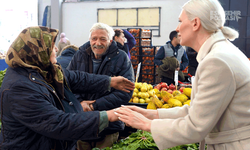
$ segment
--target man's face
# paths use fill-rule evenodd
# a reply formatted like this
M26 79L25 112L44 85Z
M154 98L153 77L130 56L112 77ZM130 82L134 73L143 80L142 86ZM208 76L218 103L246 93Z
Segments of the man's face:
M180 38L178 33L176 38L175 38L177 46L179 43L180 45Z
M110 44L112 41L113 40L109 40L108 36L108 32L106 30L102 29L99 29L92 31L90 39L90 42L91 48L94 54L96 59L99 59L106 51L110 45Z

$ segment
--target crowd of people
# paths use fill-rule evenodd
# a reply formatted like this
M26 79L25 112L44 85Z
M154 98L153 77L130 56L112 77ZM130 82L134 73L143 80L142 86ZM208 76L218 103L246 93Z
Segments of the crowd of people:
M89 41L78 47L70 42L65 33L61 33L58 48L55 43L59 30L46 27L38 26L25 28L11 45L5 58L8 67L0 90L1 96L1 114L2 128L0 136L0 149L47 150L90 150L96 147L101 149L110 146L118 140L120 132L124 130L125 125L150 132L159 149L165 149L180 145L200 142L200 149L204 149L206 143L209 150L233 150L237 149L246 150L250 148L250 123L249 119L250 95L250 63L245 55L229 41L238 38L238 32L225 26L225 12L218 0L189 0L182 7L177 28L169 34L169 41L159 49L154 58L154 63L158 67L157 71L162 81L168 84L174 83L174 72L179 71L179 80L184 81L183 70L189 65L189 73L196 78L192 84L191 104L169 109L148 110L139 107L126 105L132 97L135 82L133 66L130 60L130 51L136 44L136 39L125 29L114 29L105 23L96 23L90 28ZM213 19L209 17L211 11L216 11L219 19Z

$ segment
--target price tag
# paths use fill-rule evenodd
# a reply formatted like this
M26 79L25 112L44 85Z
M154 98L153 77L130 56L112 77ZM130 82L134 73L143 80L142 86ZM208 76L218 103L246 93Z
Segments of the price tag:
M136 83L138 81L139 75L140 74L141 62L138 64L136 75Z
M178 70L176 70L175 73L174 79L176 87L178 84Z
M191 79L191 83L193 86L193 84L195 77L196 76L192 76Z

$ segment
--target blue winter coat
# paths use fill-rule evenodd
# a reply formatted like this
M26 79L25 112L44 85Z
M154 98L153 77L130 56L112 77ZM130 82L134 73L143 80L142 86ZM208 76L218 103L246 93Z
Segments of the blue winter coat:
M61 63L62 68L65 68L63 69L67 68L67 67L75 53L76 53L76 49L75 51L74 49L70 47L66 49L65 49L61 54L58 58L57 56L57 61L60 65Z
M1 108L2 130L1 135L5 141L1 145L1 150L49 150L53 149L58 150L70 150L77 140L95 139L98 138L100 119L99 111L89 112L83 112L82 108L78 100L74 100L72 91L76 93L83 92L92 93L96 92L103 93L108 89L109 83L109 76L96 76L82 72L65 70L64 74L66 79L65 90L65 98L62 100L59 99L56 93L50 85L46 83L43 78L36 70L18 67L14 69L9 67L7 70L2 86L0 90L1 96ZM77 113L64 113L70 110Z
M123 50L119 50L114 41L113 41L109 47L107 54L103 56L103 60L97 72L97 74L99 74L111 76L122 76L134 82L134 73L132 65L130 60L127 55ZM82 94L76 94L76 98L77 97L79 101L86 100L97 100L95 101L97 102L93 103L94 110L108 110L116 108L128 103L128 102L131 98L133 92L127 93L122 91L116 90L112 88L110 92L106 92L105 94L100 93L90 94L80 93ZM90 46L90 42L88 42L81 46L80 48L73 57L68 67L68 69L73 70L78 70L92 73L91 71L93 67L92 66L92 58L93 53ZM115 123L111 123L110 128L112 130L123 130L125 124L121 123L113 122Z

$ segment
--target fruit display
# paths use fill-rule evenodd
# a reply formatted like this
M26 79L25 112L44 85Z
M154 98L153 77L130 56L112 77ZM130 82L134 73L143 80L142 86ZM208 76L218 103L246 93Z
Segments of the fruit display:
M163 82L160 83L153 87L155 88L154 89L155 95L147 106L147 109L167 108L177 107L181 107L184 105L190 105L191 99L190 101L191 93L192 89L190 88L181 87L177 90L176 88L177 87L172 84L171 83L168 87L167 83Z
M155 95L155 90L153 89L153 85L149 84L148 85L145 81L144 83L140 82L136 82L135 85L135 89L134 89L132 97L129 102L135 103L139 103L143 104L145 103L149 103Z

